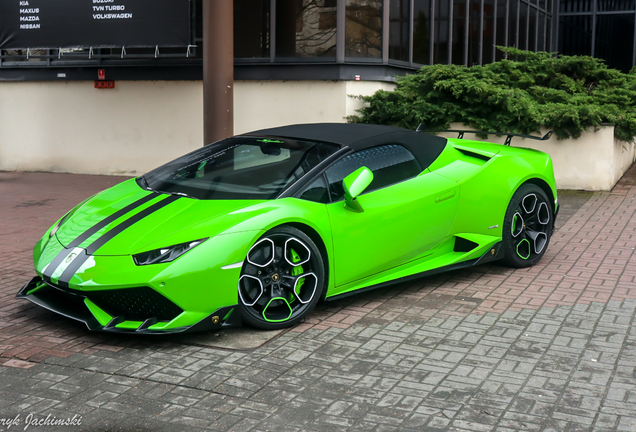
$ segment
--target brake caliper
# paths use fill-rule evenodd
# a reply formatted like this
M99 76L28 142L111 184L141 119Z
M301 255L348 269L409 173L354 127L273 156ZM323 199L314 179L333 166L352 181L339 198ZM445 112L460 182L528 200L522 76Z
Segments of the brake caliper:
M298 266L292 267L291 274L293 276L297 276L303 273L302 265ZM290 249L291 255L291 261L294 263L301 261L301 259L294 249ZM296 285L296 293L298 294L304 283L304 278L300 279ZM290 303L295 301L295 296L290 292L290 300L289 298Z

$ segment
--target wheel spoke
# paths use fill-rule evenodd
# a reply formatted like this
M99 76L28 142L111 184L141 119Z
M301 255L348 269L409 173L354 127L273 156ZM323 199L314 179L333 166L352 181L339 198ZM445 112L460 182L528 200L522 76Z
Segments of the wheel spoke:
M288 320L292 316L294 311L287 300L283 297L272 297L267 304L263 309L262 316L266 321L271 322L283 322Z
M262 281L257 277L245 274L239 278L239 285L238 292L241 300L245 306L251 307L255 305L262 297L264 293L264 288Z
M526 225L534 225L538 224L536 211L533 213L529 214L525 216L525 219Z
M536 254L540 254L543 250L547 241L547 234L543 232L527 229L526 232Z
M246 258L249 263L257 267L264 268L268 266L274 261L275 255L275 245L272 239L268 238L264 238L255 243L252 247L248 253Z
M524 227L524 222L523 218L519 212L516 212L513 216L513 218L511 226L511 233L513 238L515 238L519 236L523 231Z
M299 266L304 264L308 262L311 258L311 252L308 246L298 239L294 237L291 237L285 241L284 246L284 251L283 255L286 262L293 267Z
M537 209L536 216L537 221L542 225L548 225L550 220L550 214L548 205L544 202L541 202L538 207Z
M303 305L311 302L315 294L318 283L318 278L312 271L295 276L286 276L284 277L288 286L288 288L296 299Z
M531 253L531 246L529 241L525 238L523 238L516 246L516 252L519 257L525 260L526 260L530 257Z
M525 213L529 214L533 213L537 205L538 199L536 195L537 194L532 193L527 195L521 200L521 206L522 206Z

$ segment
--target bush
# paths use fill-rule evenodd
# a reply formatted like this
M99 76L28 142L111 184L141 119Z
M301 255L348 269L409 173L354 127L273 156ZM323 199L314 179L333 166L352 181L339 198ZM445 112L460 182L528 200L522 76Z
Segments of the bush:
M535 53L508 47L497 47L515 60L504 60L483 66L434 65L421 68L417 73L399 78L395 91L378 91L373 96L361 97L369 105L359 110L360 115L348 117L348 121L355 122L391 125L414 129L423 121L428 129L448 129L451 122L461 122L477 130L531 134L539 132L541 126L553 130L559 139L576 138L588 127L597 127L603 123L615 125L615 137L631 142L636 135L636 74L634 70L628 74L607 67L602 60L586 56L558 56L544 52Z

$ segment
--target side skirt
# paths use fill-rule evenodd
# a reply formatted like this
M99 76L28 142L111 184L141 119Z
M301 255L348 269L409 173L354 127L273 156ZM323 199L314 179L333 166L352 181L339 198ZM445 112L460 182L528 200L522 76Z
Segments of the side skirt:
M420 278L434 275L445 272L473 266L502 259L504 255L502 246L503 242L498 242L483 255L479 258L450 265L434 269L404 277L359 289L341 294L339 294L326 298L325 301L333 301L366 292L392 285L413 280ZM492 249L496 250L494 254L492 253Z

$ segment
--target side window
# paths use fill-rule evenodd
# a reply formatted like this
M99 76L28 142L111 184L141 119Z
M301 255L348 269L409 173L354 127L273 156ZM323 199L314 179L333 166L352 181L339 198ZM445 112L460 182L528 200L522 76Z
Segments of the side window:
M389 144L359 151L343 158L326 171L328 185L332 200L336 201L343 198L344 194L342 181L345 177L364 165L373 172L374 179L365 192L366 193L397 183L407 180L416 176L422 171L418 162L410 151L401 145L397 144Z
M309 186L307 186L300 196L300 198L306 200L321 203L329 203L329 197L326 184L323 175L320 175L317 179L312 182Z

